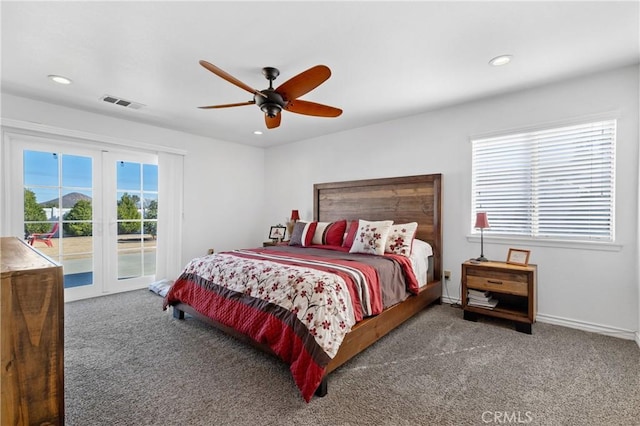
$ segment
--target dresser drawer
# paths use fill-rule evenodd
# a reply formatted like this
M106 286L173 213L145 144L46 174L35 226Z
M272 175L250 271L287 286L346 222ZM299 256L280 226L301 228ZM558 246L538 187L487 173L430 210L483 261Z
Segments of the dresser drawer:
M467 287L481 290L494 291L523 296L528 296L528 283L526 274L508 272L479 270L469 269L467 272Z

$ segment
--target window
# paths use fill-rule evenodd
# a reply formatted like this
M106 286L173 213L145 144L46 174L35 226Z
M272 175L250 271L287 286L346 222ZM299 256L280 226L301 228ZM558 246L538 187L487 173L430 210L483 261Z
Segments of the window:
M487 212L490 228L483 230L487 234L541 239L614 241L614 189L616 120L608 120L584 124L472 140L472 206L471 225L472 233L479 232L473 228L476 212Z

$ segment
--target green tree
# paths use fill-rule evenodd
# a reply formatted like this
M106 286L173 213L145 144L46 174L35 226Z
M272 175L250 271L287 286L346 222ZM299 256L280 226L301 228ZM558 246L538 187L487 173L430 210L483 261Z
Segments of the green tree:
M118 220L124 220L124 222L118 222L118 235L140 233L141 227L140 218L141 220L141 215L136 204L135 200L140 198L136 196L132 196L127 193L124 193L118 203L117 211L118 213Z
M158 207L158 200L151 200L145 210L145 219L157 219ZM144 230L145 234L151 234L154 238L157 234L157 221L151 221L149 222L145 221L144 226Z
M63 216L64 221L69 221L92 220L92 204L90 200L79 200L68 213ZM92 235L92 222L75 222L73 223L64 223L63 228L66 234L73 236L88 236Z
M40 221L45 223L31 223L25 224L25 232L28 236L33 233L45 233L50 231L52 225L48 223L45 211L37 202L35 193L31 190L26 188L24 190L24 221Z

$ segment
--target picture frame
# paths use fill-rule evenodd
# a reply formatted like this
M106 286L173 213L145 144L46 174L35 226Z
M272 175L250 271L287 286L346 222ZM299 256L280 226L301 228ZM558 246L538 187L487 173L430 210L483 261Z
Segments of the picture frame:
M270 227L269 238L270 239L274 241L283 241L286 233L286 227L284 226L278 225L276 226L272 226Z
M530 255L530 250L519 249L509 248L508 254L506 263L509 264L523 266L528 266L529 259Z

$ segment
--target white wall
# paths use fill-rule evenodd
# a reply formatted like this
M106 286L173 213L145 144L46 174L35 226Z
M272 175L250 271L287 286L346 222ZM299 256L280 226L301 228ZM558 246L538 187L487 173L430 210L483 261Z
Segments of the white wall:
M142 143L177 148L186 152L184 164L185 174L185 191L184 195L185 215L183 223L183 264L194 257L205 254L208 248L214 248L218 251L242 247L254 247L262 241L265 231L259 220L264 201L264 150L221 141L110 117L6 94L2 94L2 118L38 123L59 128L85 132Z
M452 270L452 278L447 287L450 297L459 297L460 265L462 261L479 255L479 244L468 240L471 205L471 136L559 122L613 111L618 119L616 195L616 243L621 249L610 251L533 246L520 243L499 244L485 241L485 255L491 259L505 260L509 246L531 249L530 263L538 264L538 319L633 338L633 331L638 329L639 300L637 263L638 259L638 66L633 66L452 107L337 134L268 149L264 164L278 164L284 157L288 167L266 167L266 217L274 221L286 216L293 207L299 209L303 218L310 219L312 215L312 184L324 182L435 173L443 173L443 209L444 269Z
M638 199L638 219L637 217L638 225L638 232L637 237L636 248L638 252L638 256L636 259L637 276L638 292L638 325L636 329L636 333L635 338L636 342L640 347L640 165L637 170L638 172L639 184L637 188L639 201ZM640 100L640 85L638 85L638 97ZM640 66L638 69L638 78L640 81ZM640 155L639 157L639 165L640 163Z

